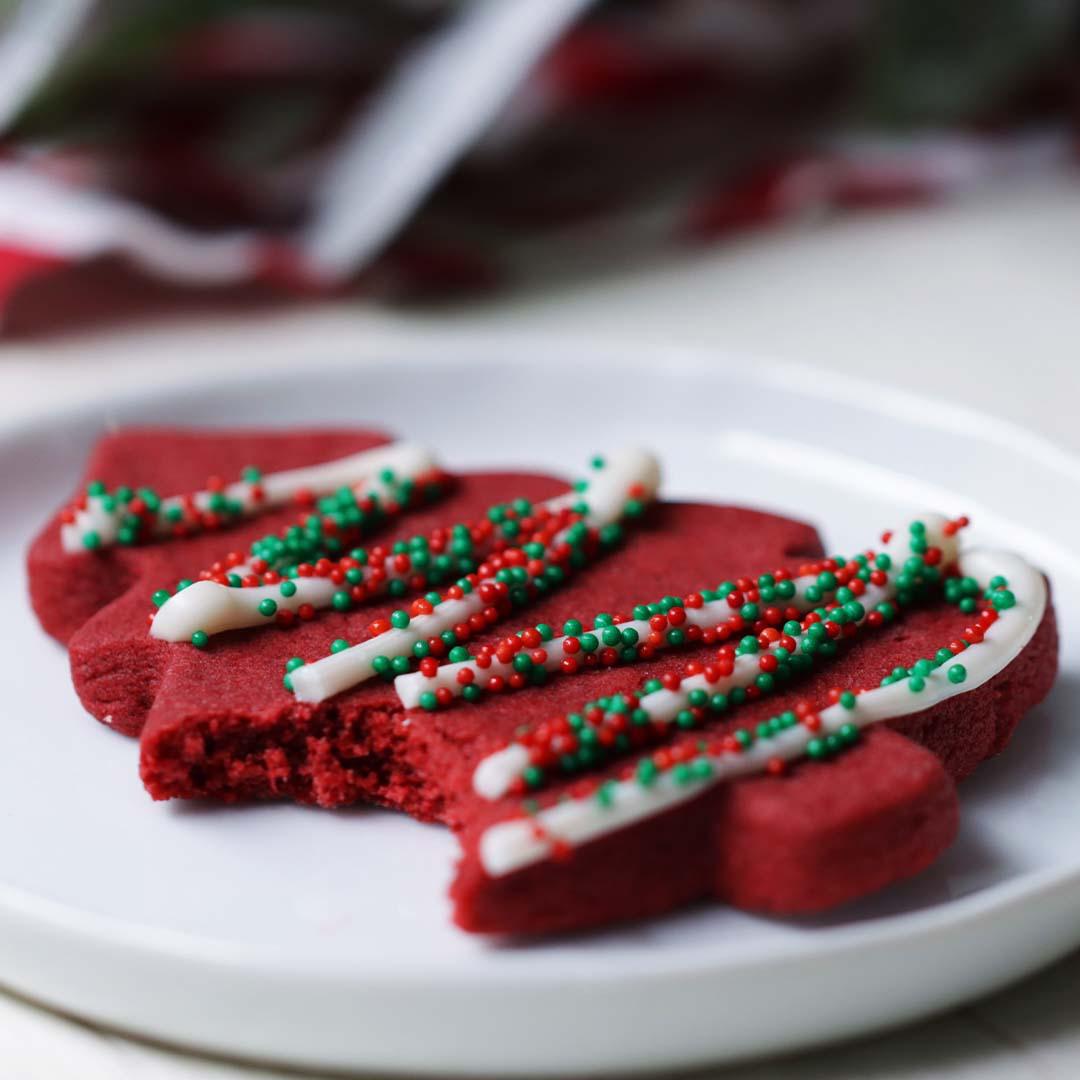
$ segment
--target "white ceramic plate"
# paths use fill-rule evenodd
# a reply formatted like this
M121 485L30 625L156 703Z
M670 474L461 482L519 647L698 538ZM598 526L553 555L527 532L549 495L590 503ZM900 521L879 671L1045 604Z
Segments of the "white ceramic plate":
M376 422L436 445L453 467L507 464L571 470L594 449L635 437L663 452L670 494L742 502L806 517L818 523L830 549L864 544L882 527L930 506L973 515L975 539L1023 549L1052 575L1065 644L1061 679L1050 700L1025 720L1011 749L964 785L961 835L948 856L922 877L825 918L774 922L710 905L608 933L511 947L469 937L450 927L444 895L456 849L450 834L365 808L332 813L286 806L152 805L136 778L136 745L84 717L69 684L64 653L41 633L16 588L2 621L0 808L0 979L28 995L90 1018L157 1038L233 1054L322 1066L431 1073L512 1074L656 1069L785 1050L911 1019L968 998L1033 970L1080 942L1080 724L1080 659L1071 652L1080 610L1080 469L1038 439L954 407L845 383L832 386L767 365L689 354L487 339L359 357L351 374L304 371L295 376L103 403L0 437L4 574L21 583L25 542L72 485L88 444L105 425L132 421L211 424Z

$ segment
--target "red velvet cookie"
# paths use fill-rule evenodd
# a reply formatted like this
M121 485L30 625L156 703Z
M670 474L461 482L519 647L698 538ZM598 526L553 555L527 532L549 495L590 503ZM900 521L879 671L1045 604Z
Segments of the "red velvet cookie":
M596 463L583 494L564 496L566 483L535 475L436 476L425 498L394 488L367 542L426 535L398 552L369 547L351 560L354 536L289 578L247 552L249 545L297 520L295 505L248 517L275 471L326 461L380 444L382 436L362 433L232 434L126 432L102 440L87 478L168 495L197 490L210 473L232 480L252 461L263 470L218 514L191 504L187 539L154 539L165 518L143 511L134 547L101 544L72 555L61 547L59 519L36 540L30 555L31 594L43 626L69 644L76 687L90 713L141 739L141 776L154 797L287 798L328 806L371 800L459 829L464 853L453 891L456 921L469 930L530 933L572 929L658 913L711 894L743 908L781 913L818 911L924 869L950 843L957 821L955 782L1004 746L1021 715L1046 694L1056 672L1056 630L1043 579L1019 560L1002 555L1002 581L981 556L956 556L957 523L932 518L851 561L823 561L815 532L805 525L745 509L650 502L651 486L639 456ZM437 577L456 542L443 526L468 522L468 554ZM206 634L196 623L204 617L251 627ZM343 521L341 505L316 503L306 512ZM168 592L224 561L199 589ZM79 529L95 524L84 507Z

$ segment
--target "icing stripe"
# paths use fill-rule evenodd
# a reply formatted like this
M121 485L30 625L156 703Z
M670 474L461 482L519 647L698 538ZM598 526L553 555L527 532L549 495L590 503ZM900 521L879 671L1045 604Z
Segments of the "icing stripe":
M492 603L492 592L507 593L506 584L493 578L481 578L464 595L442 599L434 609L411 619L405 627L396 627L356 645L294 670L290 674L291 686L298 700L313 703L320 702L368 679L377 673L374 664L379 658L409 655L416 644L439 635L481 613ZM651 454L636 448L629 448L597 461L595 472L586 487L557 497L546 504L553 511L567 511L580 506L581 522L591 530L602 533L622 518L630 491L639 502L651 501L655 497L660 477L658 462ZM565 542L573 526L557 534L547 551Z
M274 570L272 582L238 586L249 573L258 581L264 576L251 562L224 568L239 581L237 585L223 584L221 580L200 580L186 586L165 601L152 620L150 635L172 642L188 641L197 630L210 636L233 629L272 625L281 612L298 612L306 606L314 611L328 608L343 589L348 599L357 585L363 586L362 601L390 592L393 582L412 583L415 591L417 578L425 585L435 585L475 569L475 556L484 554L503 541L497 529L487 520L477 523L433 530L424 540L431 542L438 538L442 547L452 544L454 529L466 530L468 557L452 562L446 573L439 572L437 563L421 572L418 553L410 549L399 555L397 545L377 563L360 564L352 555L336 560L322 558L294 567L295 572L283 567L284 578ZM532 509L546 515L544 502ZM430 565L430 543L423 550ZM373 554L385 548L371 548ZM287 556L278 560L279 568ZM412 508L401 504L401 510Z
M328 495L343 487L379 486L391 473L396 480L424 475L437 469L430 451L414 444L394 443L317 465L267 474L252 480L240 480L214 491L208 490L154 500L148 523L151 536L163 537L174 535L177 525L175 517L192 527L192 512L211 513L222 503L229 504L230 509L225 523L254 516L269 509L286 505L301 495ZM124 520L131 515L130 502L102 491L87 494L81 504L67 511L60 530L61 546L68 554L123 543Z
M487 874L498 877L549 857L557 846L582 844L692 799L715 784L764 771L772 760L793 761L805 755L813 739L837 734L848 724L858 729L920 711L981 686L1013 661L1030 641L1044 616L1048 594L1043 576L1018 555L976 550L959 556L959 571L989 589L993 575L1004 573L1017 603L999 613L980 640L962 652L964 681L953 681L945 664L924 675L922 689L916 693L909 677L857 694L852 708L838 703L820 711L820 733L799 723L735 752L702 756L684 772L664 771L647 787L636 780L612 781L604 787L604 798L573 798L539 811L533 818L509 820L490 827L480 839L480 859ZM669 710L682 705L682 692L694 688L689 678L665 705Z
M432 675L417 672L399 676L394 684L400 700L406 708L420 707L423 693L442 689L455 697L462 696L466 685L459 678L463 671L471 671L474 683L493 677L511 678L515 670L513 660L502 660L491 656L484 665L475 658L441 665ZM597 625L574 634L561 635L543 643L544 659L536 665L549 672L558 672L568 651L564 645L578 641L588 633L602 641L605 630L613 628L621 632L630 631L635 640L646 641L653 631L648 619L623 619L604 625ZM697 607L686 605L680 606L683 620L677 628L717 629L731 621L733 610L726 598L704 601ZM814 609L822 601L808 599L807 590L816 587L817 574L790 579L796 592L781 603L804 613ZM663 641L654 646L654 651L675 647Z
M638 706L647 716L650 723L666 727L674 722L680 711L688 707L687 698L694 689L711 693L726 693L737 687L745 689L752 686L761 673L761 656L767 653L777 654L781 646L781 638L760 651L735 656L731 674L711 681L703 674L683 679L678 691L660 690L641 697ZM519 741L482 759L474 773L473 786L477 793L488 799L497 799L507 794L530 762L529 748ZM882 551L888 558L890 567L883 585L868 584L859 599L864 614L850 625L861 626L866 622L877 605L896 596L897 581L910 550L907 536L898 536ZM942 564L949 565L957 559L956 539L942 532L947 519L935 514L925 514L921 520L939 544ZM796 592L789 602L805 614L820 605L820 599L809 600L807 593L818 588L818 575L804 575L792 580ZM725 601L718 601L695 611L688 608L686 617L699 616L705 607L717 608L720 604L729 611ZM803 637L800 633L793 638L797 643ZM399 678L398 683L410 677Z
M296 591L290 596L284 595L279 584L237 588L206 580L197 581L171 596L154 615L150 628L150 636L173 643L190 642L194 633L201 631L209 636L236 629L273 625L273 621L259 609L266 600L273 602L275 611L298 611L304 604L319 609L328 607L339 588L328 576L296 579Z

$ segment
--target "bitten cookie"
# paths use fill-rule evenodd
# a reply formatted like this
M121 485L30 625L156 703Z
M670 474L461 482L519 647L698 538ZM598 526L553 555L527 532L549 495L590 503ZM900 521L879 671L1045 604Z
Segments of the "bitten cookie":
M1021 715L1048 692L1057 668L1056 629L1045 579L1017 555L964 550L963 521L926 513L852 557L826 559L810 526L753 510L660 501L658 463L642 450L596 457L579 481L506 473L447 475L426 450L369 432L231 433L140 431L106 437L91 460L85 490L35 541L29 559L33 602L45 629L69 645L75 687L92 715L140 739L140 774L153 797L288 798L330 807L370 800L458 830L463 854L452 890L456 922L473 931L541 934L654 915L709 895L744 908L788 915L834 906L924 869L949 845L957 824L956 782L1005 745Z

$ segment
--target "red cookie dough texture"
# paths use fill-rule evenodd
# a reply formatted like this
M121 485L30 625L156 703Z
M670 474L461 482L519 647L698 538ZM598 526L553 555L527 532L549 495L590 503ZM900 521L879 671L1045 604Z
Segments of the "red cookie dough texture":
M802 762L783 777L760 776L715 786L688 802L547 861L492 879L478 860L478 841L486 827L519 813L517 797L488 802L472 791L472 774L479 761L508 741L518 726L563 713L596 696L625 691L710 653L705 647L663 654L643 663L554 678L548 685L432 712L402 709L392 686L375 680L315 706L298 703L281 683L287 658L317 659L334 639L362 640L371 619L394 605L384 600L294 626L232 632L212 638L207 650L156 641L146 633L151 593L296 520L293 508L272 512L213 534L135 548L66 555L59 547L57 519L34 541L29 557L32 601L45 630L69 646L75 688L89 713L141 741L140 770L154 798L288 799L330 807L367 800L450 826L459 832L463 853L451 891L456 923L471 931L529 934L571 930L655 915L711 895L741 908L781 915L814 912L852 900L925 869L951 844L959 820L955 783L1006 745L1021 716L1046 695L1057 671L1057 636L1052 605L1031 642L1011 664L984 685L913 715L870 729L855 747L827 762ZM661 502L616 552L581 572L571 583L477 639L494 641L520 626L629 609L636 603L821 556L819 537L808 525L747 509ZM85 478L154 488L163 495L199 489L211 473L232 479L249 463L269 471L326 461L387 441L387 435L369 431L202 432L153 430L123 432L103 438L90 459ZM944 604L914 611L853 644L794 684L708 724L705 735L759 722L804 699L822 702L832 686L874 686L898 664L909 665L958 633L966 617ZM380 539L402 537L480 515L494 502L548 497L565 490L565 482L544 476L486 473L461 476L445 498L394 523ZM596 775L617 774L622 761ZM680 738L699 740L702 728Z

